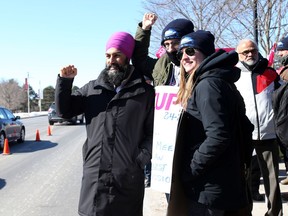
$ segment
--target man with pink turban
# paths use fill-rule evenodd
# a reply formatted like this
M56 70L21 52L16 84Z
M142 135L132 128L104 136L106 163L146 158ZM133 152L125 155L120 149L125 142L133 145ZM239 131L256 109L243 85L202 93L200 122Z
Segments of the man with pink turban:
M82 216L143 216L144 180L144 167L151 159L155 93L153 87L145 82L141 73L130 62L135 45L134 38L126 32L116 32L109 39L106 45L106 66L97 79L91 81L75 92L71 92L73 81L77 73L77 69L73 64L63 68L58 75L55 94L57 111L59 116L66 118L85 113L87 137L83 147L83 174L78 213Z

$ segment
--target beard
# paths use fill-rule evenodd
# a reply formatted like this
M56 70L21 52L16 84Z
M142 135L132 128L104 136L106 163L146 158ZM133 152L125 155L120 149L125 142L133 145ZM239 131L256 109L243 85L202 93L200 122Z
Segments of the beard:
M285 56L281 57L280 56L279 60L282 66L286 66L288 63L288 55Z
M174 52L169 52L171 53L167 52L167 54L172 62L177 66L180 66L180 62L177 57L177 51L172 51Z
M249 60L245 61L245 63L249 66L253 66L258 62L259 58L258 56L256 57L254 59L254 57Z
M256 64L258 62L254 60L249 60L244 62L249 66L252 66Z
M106 70L106 73L105 80L111 84L117 87L119 86L126 77L127 66L121 66L117 64L112 64L110 65L106 65L105 72Z

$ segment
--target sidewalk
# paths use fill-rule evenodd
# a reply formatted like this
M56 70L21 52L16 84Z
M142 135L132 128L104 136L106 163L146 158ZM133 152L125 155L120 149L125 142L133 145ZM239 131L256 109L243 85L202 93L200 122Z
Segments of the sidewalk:
M156 190L150 188L146 188L145 192L144 205L144 216L165 216L166 214L167 203L166 198L164 193L156 191ZM267 206L266 202L254 202L253 205L253 213L252 211L253 216L264 216L264 215L267 210ZM283 208L283 216L288 215L288 185L283 185L279 184L282 196L284 198L282 204ZM283 163L280 163L279 166L280 170L279 181L286 177L284 175L285 173L285 168ZM260 189L260 193L264 195L264 187L261 181ZM284 201L285 198L286 201Z
M146 188L145 190L144 205L144 211L143 216L165 216L166 214L167 203L165 195L165 193L161 192L155 190L150 188Z
M282 202L283 212L283 216L288 215L288 185L283 185L279 183L282 197ZM267 210L267 206L266 202L254 202L253 205L253 216L264 216L264 215ZM285 173L285 167L283 163L279 163L279 182L283 179L286 178ZM260 190L259 192L262 194L265 194L264 189L262 182L261 181Z
M41 111L43 112L38 112L22 113L13 113L15 117L16 116L20 116L21 119L33 117L43 116L48 115L48 111Z

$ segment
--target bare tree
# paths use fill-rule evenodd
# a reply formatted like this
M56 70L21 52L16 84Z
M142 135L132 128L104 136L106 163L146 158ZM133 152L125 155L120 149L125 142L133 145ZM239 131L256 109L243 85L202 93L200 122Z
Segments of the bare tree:
M151 38L153 54L160 47L161 31L167 23L177 18L186 18L190 20L194 23L196 29L202 29L211 31L215 36L215 44L219 47L234 47L237 45L238 41L244 38L250 38L259 41L259 47L262 48L266 55L268 54L273 44L278 41L288 28L287 21L286 9L288 5L288 0L147 0L143 2L145 10L156 13L159 17L153 29L152 40ZM258 36L257 40L254 36Z
M234 22L238 28L234 28L230 24L227 31L234 32L237 40L241 39L245 37L251 38L258 42L259 47L265 52L262 54L268 54L273 44L279 41L282 36L287 30L287 17L285 8L287 8L288 4L288 0L245 0L239 2L236 13L234 16L233 24Z
M2 81L0 84L0 105L1 105L10 109L13 111L15 111L21 109L21 102L22 104L25 98L25 93L23 89L19 86L18 82L13 79L11 79L7 81L2 80Z
M266 1L260 1L258 4L258 12L259 16L258 20L259 26L259 44L267 54L268 53L274 43L279 41L285 32L287 32L288 22L287 16L286 13L288 5L288 1L286 0L270 0Z

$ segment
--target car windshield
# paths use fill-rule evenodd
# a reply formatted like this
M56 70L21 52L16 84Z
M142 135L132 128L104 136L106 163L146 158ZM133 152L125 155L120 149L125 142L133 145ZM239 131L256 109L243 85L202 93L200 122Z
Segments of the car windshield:
M6 116L3 109L0 108L0 119L5 119L6 117Z
M9 110L5 109L4 110L4 111L8 117L8 119L14 119L15 117Z
M50 107L53 109L55 109L55 103L52 103Z

